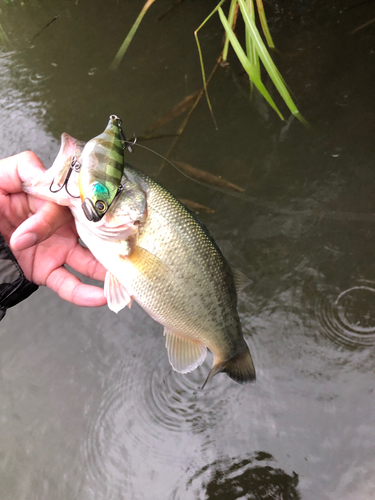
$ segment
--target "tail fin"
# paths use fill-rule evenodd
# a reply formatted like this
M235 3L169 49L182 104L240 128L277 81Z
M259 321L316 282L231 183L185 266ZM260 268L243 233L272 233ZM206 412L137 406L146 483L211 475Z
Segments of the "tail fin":
M250 351L246 343L244 341L244 347L242 351L238 353L228 360L214 365L202 387L202 390L209 380L218 373L223 372L227 373L228 376L238 383L241 384L255 381L256 377L255 369Z

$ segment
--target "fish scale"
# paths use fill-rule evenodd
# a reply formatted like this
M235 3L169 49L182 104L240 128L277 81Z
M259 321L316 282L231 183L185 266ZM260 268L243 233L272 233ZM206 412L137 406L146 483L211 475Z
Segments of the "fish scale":
M203 339L206 346L215 354L224 359L232 354L238 347L243 346L243 337L237 310L237 296L231 269L209 233L196 217L192 214L172 195L158 184L145 175L127 165L124 170L127 177L140 184L147 194L148 206L147 220L140 229L137 244L152 253L167 266L168 271L150 283L146 276L141 273L129 285L135 292L135 300L153 317L168 329L176 330L179 334L188 336L198 341ZM220 342L220 349L216 346Z

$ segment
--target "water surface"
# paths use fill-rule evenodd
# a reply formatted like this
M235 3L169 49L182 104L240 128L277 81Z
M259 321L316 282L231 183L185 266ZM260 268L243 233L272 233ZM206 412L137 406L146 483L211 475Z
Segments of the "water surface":
M375 244L374 163L375 41L374 24L351 32L375 17L375 3L290 1L265 6L278 51L274 57L311 129L306 129L295 120L284 123L258 99L249 103L247 82L236 63L218 70L209 89L219 130L215 130L204 100L199 104L170 157L223 177L245 188L243 196L226 195L190 181L152 155L136 148L129 161L154 177L177 196L206 205L215 212L200 214L231 264L246 273L254 282L239 295L239 308L245 336L253 354L258 379L254 385L240 386L221 373L202 392L199 388L208 373L211 360L189 375L176 374L168 363L161 327L136 305L116 315L106 308L86 309L67 304L45 288L8 312L0 328L0 465L0 496L2 500L78 499L83 500L133 500L254 499L353 500L374 498L375 407L374 403L375 283L374 248ZM109 71L109 64L140 9L142 2L38 2L3 4L1 22L8 41L3 40L1 55L1 157L32 148L49 167L58 151L62 131L85 141L101 132L112 112L122 117L126 134L142 136L149 126L202 84L193 33L215 3L184 1L158 22L171 3L159 0L146 17L117 73ZM217 18L202 31L201 40L208 71L214 64L223 38ZM165 155L174 138L139 142ZM174 134L182 121L182 116L159 130L160 134Z

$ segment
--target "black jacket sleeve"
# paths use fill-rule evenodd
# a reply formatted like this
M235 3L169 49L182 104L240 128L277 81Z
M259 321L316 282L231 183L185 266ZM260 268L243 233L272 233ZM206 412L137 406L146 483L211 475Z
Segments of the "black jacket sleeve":
M34 291L38 290L38 286L26 279L15 257L6 243L0 233L0 320L4 317L7 309L17 304L31 295Z

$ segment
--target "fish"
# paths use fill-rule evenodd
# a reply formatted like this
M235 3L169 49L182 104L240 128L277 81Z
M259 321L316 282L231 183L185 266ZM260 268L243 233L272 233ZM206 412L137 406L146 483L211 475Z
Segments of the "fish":
M195 215L191 212L167 190L141 171L124 161L120 188L102 218L90 218L91 213L87 214L81 205L87 200L94 201L86 191L79 199L69 194L83 186L88 167L81 143L64 132L60 150L51 168L41 176L23 185L23 189L26 193L70 207L80 238L107 271L104 283L104 290L108 306L112 311L117 312L136 301L152 318L164 327L165 344L170 364L175 371L185 374L194 370L205 361L208 348L213 355L213 365L202 387L216 374L224 372L232 379L240 384L256 380L256 372L249 348L244 338L237 309L237 292L250 282L245 275L231 268L208 230ZM56 174L60 176L63 168L67 169L70 159L80 163L80 171L69 176L69 188L52 193L49 188Z

